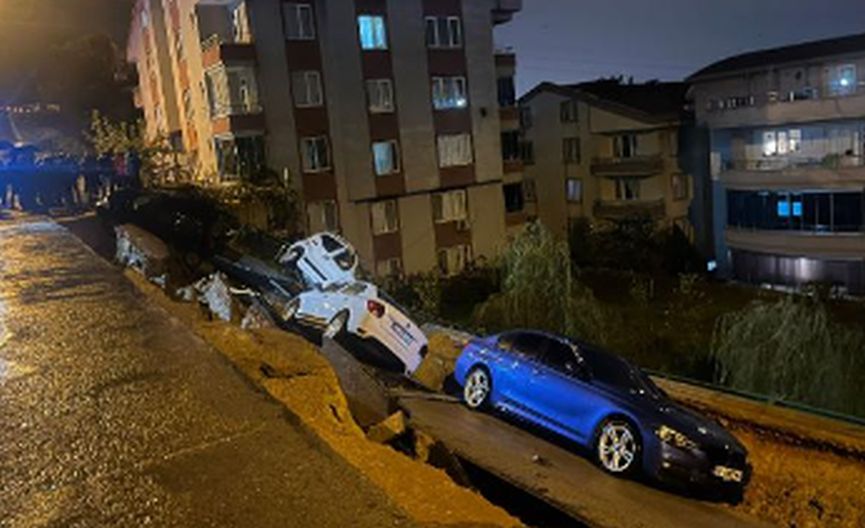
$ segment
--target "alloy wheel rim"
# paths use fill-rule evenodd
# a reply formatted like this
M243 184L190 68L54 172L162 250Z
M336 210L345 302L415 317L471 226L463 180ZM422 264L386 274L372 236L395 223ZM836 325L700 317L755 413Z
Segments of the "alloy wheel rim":
M331 339L338 335L344 325L345 319L345 314L338 314L334 319L330 321L324 333L324 336Z
M628 426L622 423L612 422L604 425L598 444L598 454L603 467L613 473L621 473L627 470L632 464L636 456L637 444L633 434Z
M465 387L464 393L464 397L468 405L473 408L476 408L483 404L489 392L490 386L487 374L483 370L479 369L471 373Z

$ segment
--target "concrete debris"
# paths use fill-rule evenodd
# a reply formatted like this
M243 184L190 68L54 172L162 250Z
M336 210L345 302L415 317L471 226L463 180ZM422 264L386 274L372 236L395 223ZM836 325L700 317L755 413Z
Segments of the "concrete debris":
M551 463L545 458L537 454L534 454L531 459L532 463L542 466L547 467L551 466Z
M398 411L381 422L371 427L367 433L367 439L382 444L387 443L406 432L407 426L407 420L405 415L402 411Z
M140 272L144 276L150 278L162 276L166 273L170 252L163 241L148 232L133 225L127 224L115 227L116 241L115 259L120 264Z
M276 326L275 322L266 308L259 300L254 299L252 303L247 310L241 322L241 328L247 330L267 328L271 328Z
M183 287L177 289L175 293L177 299L186 302L194 302L197 298L197 292L194 284Z
M233 312L234 304L225 275L219 272L217 272L200 280L195 284L195 288L199 293L198 301L207 306L211 313L223 321L231 321Z

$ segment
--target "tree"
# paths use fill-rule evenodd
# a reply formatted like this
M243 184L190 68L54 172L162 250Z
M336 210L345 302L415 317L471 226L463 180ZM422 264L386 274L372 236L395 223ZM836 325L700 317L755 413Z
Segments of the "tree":
M578 281L572 268L567 243L557 240L539 221L528 225L509 247L503 259L503 272L502 291L494 295L479 307L476 316L477 325L497 329L519 327L542 329L591 340L603 341L605 324L603 310L591 291Z
M849 328L831 321L826 307L817 299L788 297L773 303L758 301L739 311L726 314L719 319L713 336L711 354L717 364L716 381L737 389L758 393L782 400L799 402L865 417L865 392L861 388L861 379L865 365L865 336L861 330Z

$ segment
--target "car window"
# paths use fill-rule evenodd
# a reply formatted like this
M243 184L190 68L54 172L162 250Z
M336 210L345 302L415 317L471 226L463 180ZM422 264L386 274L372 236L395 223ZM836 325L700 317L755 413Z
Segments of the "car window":
M323 248L329 253L332 253L339 250L343 249L345 246L333 237L325 234L321 236L321 240Z
M548 339L548 341L543 358L543 362L552 368L560 372L571 375L573 367L577 367L577 357L571 346L558 340ZM571 368L568 368L569 364Z
M364 292L367 288L367 286L361 283L352 283L347 285L342 289L342 293L349 295L358 295Z
M608 352L592 347L580 347L580 352L591 372L592 378L608 385L628 390L648 390L652 387L647 387L641 378L641 371L624 360Z
M351 270L355 263L356 257L354 253L348 250L345 250L337 255L334 260L337 264L343 271L347 271Z
M545 337L539 334L528 332L512 332L501 336L498 343L500 349L521 353L531 357L540 357L543 351Z

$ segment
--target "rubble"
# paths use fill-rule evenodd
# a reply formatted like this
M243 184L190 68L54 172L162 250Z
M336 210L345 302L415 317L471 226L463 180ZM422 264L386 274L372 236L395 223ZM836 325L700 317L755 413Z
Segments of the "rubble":
M441 333L429 334L428 354L413 375L414 380L427 388L436 391L441 391L447 378L453 373L455 363L461 352L461 347L448 335Z
M406 432L407 428L407 420L405 415L402 411L398 411L381 422L371 427L366 434L368 440L383 444L388 443Z
M241 328L248 330L267 328L271 328L276 326L275 322L266 308L259 300L254 299L247 310L241 322Z
M163 277L167 272L170 255L169 249L164 242L154 235L134 225L125 224L115 227L116 245L115 260L120 264L135 270L149 279Z

